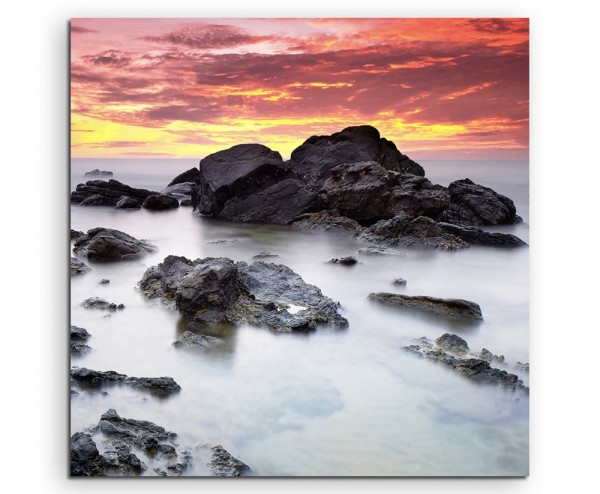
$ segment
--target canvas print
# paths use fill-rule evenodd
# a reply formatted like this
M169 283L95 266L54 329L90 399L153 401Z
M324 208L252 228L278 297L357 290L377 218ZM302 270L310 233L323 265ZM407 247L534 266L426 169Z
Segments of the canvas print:
M70 125L70 362L64 373L70 384L70 476L190 476L329 477L528 476L529 467L529 341L528 337L529 175L529 22L523 18L94 19L71 19Z

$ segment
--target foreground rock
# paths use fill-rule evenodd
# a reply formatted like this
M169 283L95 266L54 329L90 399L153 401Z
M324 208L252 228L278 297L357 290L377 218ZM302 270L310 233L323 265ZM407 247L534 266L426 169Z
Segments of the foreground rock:
M82 306L87 309L98 310L114 311L121 310L125 308L124 304L117 304L109 302L102 298L98 297L90 297L82 302Z
M221 446L218 445L211 448L212 454L209 464L211 474L215 476L226 477L237 477L249 474L251 471L250 467L241 461L235 458Z
M105 177L111 177L113 176L113 172L103 170L96 169L87 172L83 175L86 177L96 177L100 176Z
M139 240L132 236L117 230L105 228L95 228L88 230L86 235L78 237L74 243L73 252L78 255L85 257L93 261L112 261L131 260L138 259L151 252L157 248L144 240Z
M286 266L258 261L249 265L243 262L235 262L227 258L208 258L192 261L183 257L169 256L162 263L147 270L139 284L144 296L151 299L158 298L179 311L189 319L189 326L199 328L227 324L233 325L248 324L261 327L266 327L279 332L305 332L314 330L319 325L327 325L339 328L348 326L348 321L338 313L339 305L324 295L317 287L305 283L299 275Z
M421 311L456 319L474 321L483 320L481 310L478 304L470 301L459 299L444 299L425 296L408 296L399 294L385 293L371 293L368 297L369 299L404 309L408 309Z
M85 263L74 257L70 257L70 274L71 276L88 272L92 269L91 268L85 264Z
M91 351L91 347L90 347L85 343L91 335L86 329L71 325L70 328L70 349L71 355L80 356L85 354Z
M127 208L140 208L144 200L149 196L159 192L142 189L134 188L112 179L107 181L99 180L92 180L85 183L77 185L76 190L71 193L71 202L83 206L109 206L116 207L120 201L122 208L125 203Z
M418 339L411 345L403 348L410 352L442 364L451 368L473 381L483 384L499 385L514 390L520 389L529 391L517 375L492 367L488 361L471 356L466 341L456 335L444 334L434 342L424 337Z
M155 378L141 377L131 377L112 371L98 371L90 369L77 367L71 368L71 379L85 389L96 389L117 384L123 384L134 388L149 392L153 395L162 398L172 395L181 391L181 387L170 377L159 377Z
M71 436L70 442L71 466L71 476L105 476L103 459L99 452L95 443L90 435L82 432L77 432Z

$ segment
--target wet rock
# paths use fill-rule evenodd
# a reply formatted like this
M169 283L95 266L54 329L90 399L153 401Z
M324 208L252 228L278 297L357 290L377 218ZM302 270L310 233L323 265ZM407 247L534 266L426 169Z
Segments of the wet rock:
M238 477L252 473L250 467L241 461L235 458L221 446L218 445L211 448L212 454L209 464L211 474L215 476L226 477Z
M102 298L98 297L90 297L82 302L82 306L87 309L100 310L105 310L112 311L121 310L125 308L124 304L117 304L109 302Z
M124 195L118 199L115 205L115 209L140 209L142 204L140 200Z
M102 456L103 458L105 472L110 476L124 476L139 475L148 468L139 458L135 453L132 453L130 446L120 441L107 441L105 450Z
M455 236L470 244L497 247L520 247L528 245L524 241L512 234L498 233L487 232L476 227L460 226L454 225L447 223L440 222L436 224L442 231Z
M103 285L111 283L109 279L101 279L99 282L99 284Z
M142 294L148 298L158 298L176 309L188 318L191 329L227 324L237 325L246 324L269 328L278 332L307 331L315 330L317 325L329 325L335 327L346 327L348 323L338 312L339 305L324 295L317 287L305 283L299 275L286 266L256 261L249 265L243 262L235 262L227 258L208 258L192 261L183 257L169 256L162 263L147 270L139 284ZM292 306L301 308L293 311Z
M177 176L168 184L168 188L178 184L187 183L193 183L197 184L200 180L201 176L199 169L194 167Z
M124 196L136 201L137 207L141 207L142 202L150 195L159 193L143 189L134 188L115 180L111 179L107 181L99 180L92 180L85 183L77 185L76 190L71 193L71 202L75 204L79 204L83 206L111 206L115 207Z
M78 255L85 257L93 261L105 261L128 260L138 259L155 250L156 247L145 241L137 239L121 231L105 228L96 228L88 230L87 234L80 237L76 240L73 248L73 252Z
M79 237L84 235L84 233L80 231L78 231L71 229L70 232L70 239L73 240L77 239Z
M457 336L448 334L436 339L436 345L425 337L414 340L414 343L403 348L410 352L434 361L453 369L464 376L478 383L496 385L515 390L519 389L529 391L518 376L490 366L490 362L477 358L471 357L468 353L468 346L466 342ZM461 350L460 356L447 353L445 347ZM443 345L438 344L439 340Z
M204 350L216 348L224 345L225 341L220 338L204 335L200 335L186 330L172 345L176 347L185 347Z
M171 196L177 199L180 203L185 200L189 201L189 205L191 205L191 198L197 193L198 187L197 183L191 182L185 182L171 185L161 191L161 194Z
M142 206L146 209L155 210L165 210L177 208L179 207L179 201L174 197L170 195L162 194L152 194L147 197L144 201Z
M341 216L338 210L325 210L314 213L305 213L293 219L290 223L291 226L318 231L323 231L341 233L359 234L363 228L359 223L352 219L345 216Z
M467 178L450 183L448 189L450 196L450 205L439 217L440 221L461 226L472 226L512 224L518 221L513 201L489 188L479 185Z
M70 351L72 355L76 356L80 356L85 354L92 350L86 343L87 339L91 336L89 332L86 329L71 325L70 328Z
M470 351L467 343L464 339L454 334L446 333L439 337L435 340L436 344L445 351L448 352L459 355L463 355Z
M71 276L88 272L92 269L91 268L85 264L85 263L74 257L70 257L70 274Z
M408 296L399 294L385 293L372 293L367 297L371 300L391 305L395 307L422 311L444 316L455 319L468 320L475 321L483 319L479 305L470 301L459 299L444 299L425 296Z
M279 257L278 255L267 251L263 251L259 253L252 257L253 259L257 259L274 258Z
M405 279L401 278L397 278L392 281L392 284L396 286L402 286L402 287L406 286L407 282Z
M72 367L71 372L71 379L85 389L97 389L101 387L122 384L151 393L153 395L162 398L172 395L181 391L181 387L170 377L159 377L155 378L141 377L131 377L112 371L98 371L82 367Z
M87 172L83 175L86 177L94 176L95 177L101 176L104 177L112 177L114 172L95 169Z
M103 460L92 437L87 433L77 432L71 436L70 443L71 467L71 476L104 476Z
M338 264L347 266L351 266L356 264L358 263L357 259L351 256L346 256L348 257L338 258L334 258L327 262L333 264Z
M402 252L395 249L390 248L373 246L368 246L370 247L365 247L358 250L358 254L366 256L405 256L406 254Z
M359 241L375 243L381 245L406 247L411 248L434 249L452 251L468 248L469 244L460 238L443 230L435 221L427 217L420 217L413 219L403 212L390 219L380 221L365 230L356 237Z

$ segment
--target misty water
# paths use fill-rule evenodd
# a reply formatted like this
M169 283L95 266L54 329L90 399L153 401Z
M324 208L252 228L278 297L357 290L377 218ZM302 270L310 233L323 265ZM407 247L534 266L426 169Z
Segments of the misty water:
M88 329L92 336L87 342L94 350L80 358L72 358L72 365L142 377L172 376L183 389L178 395L162 400L131 388L109 387L107 393L84 393L71 399L71 433L96 425L102 414L112 407L123 417L148 420L178 434L178 444L196 456L192 467L184 475L208 475L200 445L219 444L262 476L477 476L526 475L528 471L528 395L491 386L477 385L448 368L406 352L402 348L421 335L433 339L449 331L466 339L472 351L487 350L506 357L505 363L493 365L516 374L528 385L528 375L512 367L515 362L529 362L528 313L528 249L500 249L476 247L456 252L446 252L400 249L402 256L359 256L360 244L347 237L274 226L226 223L204 218L185 207L163 212L117 210L106 207L83 207L71 206L71 229L84 231L96 227L113 228L153 243L159 250L137 262L89 263L93 271L71 278L71 324ZM219 351L200 353L174 348L171 343L186 329L181 316L158 302L145 300L136 287L146 269L172 254L190 258L223 257L248 262L261 250L277 254L276 263L285 264L339 303L350 327L341 331L322 327L310 335L276 334L266 329L244 326L213 335L225 338L228 344ZM523 224L493 228L528 240L528 162L498 161L421 161L430 181L441 184L467 177L513 199ZM196 160L80 160L72 160L72 188L85 181L84 172L97 168L114 171L114 178L131 186L161 191L176 175L198 164ZM485 321L476 325L452 324L445 319L389 309L368 300L367 294L380 291L472 300L480 304ZM81 302L94 295L127 307L108 316L107 312L82 309ZM326 263L331 257L356 256L360 263L350 268ZM396 287L391 280L405 278L407 287ZM110 284L98 284L105 277Z

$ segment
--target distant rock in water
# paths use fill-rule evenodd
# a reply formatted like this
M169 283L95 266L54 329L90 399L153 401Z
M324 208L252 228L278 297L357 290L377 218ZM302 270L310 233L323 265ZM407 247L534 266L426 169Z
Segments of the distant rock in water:
M220 338L204 335L199 335L189 331L185 331L172 345L178 348L181 347L186 347L194 349L208 350L225 345L225 341Z
M121 310L126 307L122 304L117 304L109 302L99 297L91 297L87 299L82 303L83 307L88 309L103 310L112 311Z
M87 339L91 336L89 332L86 329L71 325L70 328L70 349L72 355L80 356L85 354L92 350L86 343Z
M396 286L401 286L403 287L407 285L407 280L402 278L397 278L392 281L392 284Z
M198 185L193 182L184 182L172 185L171 185L161 191L161 194L171 196L180 201L180 205L191 205L192 197L196 195L198 189Z
M108 177L112 177L114 172L95 169L87 172L83 175L86 177L93 176L97 177L98 176Z
M85 183L77 185L76 190L71 193L71 203L83 206L108 206L117 207L119 204L119 209L130 208L140 208L144 200L149 196L158 192L141 189L133 188L116 180L111 179L107 181L99 180L92 180Z
M279 257L278 255L267 251L261 251L261 252L257 254L252 257L254 259L276 258Z
M169 256L160 264L150 268L145 272L139 286L144 296L151 299L156 298L175 308L188 318L191 329L227 324L234 325L247 324L260 327L266 327L279 332L305 332L314 330L319 325L327 325L339 328L346 327L349 322L338 313L339 305L324 295L317 287L305 283L299 275L286 266L256 261L249 265L243 262L235 262L227 258L208 258L192 261L183 257Z
M73 248L73 252L78 255L85 257L92 261L123 261L139 259L150 252L157 250L155 246L143 240L139 240L121 231L101 227L88 230L87 234L77 238Z
M152 194L145 199L143 203L143 208L147 209L156 210L164 210L178 208L179 206L179 201L175 197L165 194Z
M74 257L70 257L70 274L71 276L88 272L92 269L91 268L85 264L85 263Z
M470 355L467 342L458 336L447 333L436 339L435 343L425 337L414 340L413 344L403 348L407 351L445 365L473 381L481 384L496 385L515 390L523 390L528 392L528 388L523 385L523 381L516 375L503 370L492 367L488 361Z
M386 293L370 293L368 299L401 308L422 311L457 319L476 321L483 320L482 313L479 305L473 302L461 299L446 299L424 296L410 296L398 294Z
M357 259L352 256L346 256L348 257L338 258L334 258L327 262L333 264L337 264L346 266L350 266L354 265L358 263Z

